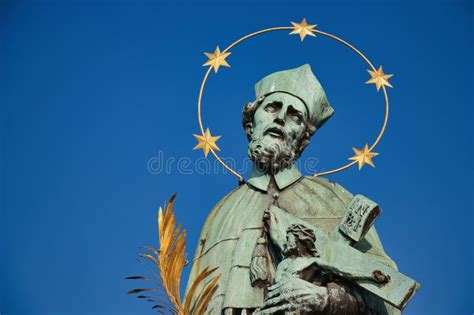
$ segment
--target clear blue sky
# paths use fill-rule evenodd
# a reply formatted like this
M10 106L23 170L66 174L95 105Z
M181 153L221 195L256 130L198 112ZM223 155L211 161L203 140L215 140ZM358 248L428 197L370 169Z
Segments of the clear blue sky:
M406 309L406 314L473 314L473 268L472 129L473 124L472 73L473 6L469 1L331 2L286 3L275 1L193 4L157 1L39 1L32 3L2 0L0 6L0 113L1 123L0 313L11 315L76 314L151 314L150 306L124 294L136 284L125 281L124 276L146 273L146 268L135 260L140 244L156 245L156 210L173 192L177 192L176 215L188 232L188 251L192 256L203 221L214 204L236 186L236 179L227 174L203 175L195 171L202 154L191 150L195 143L192 133L197 133L196 102L199 85L204 72L205 51L213 51L217 44L222 48L239 37L262 28L287 25L304 17L325 31L338 35L360 48L377 65L382 64L386 73L394 73L390 95L392 109L387 132L377 149L381 154L373 160L378 168L353 169L329 177L355 193L365 194L380 204L384 211L376 224L383 244L403 272L421 282L422 288ZM228 60L232 67L210 77L203 105L204 125L223 138L219 141L223 157L232 157L240 161L246 157L246 140L240 126L242 104L253 99L253 84L265 74L310 62L337 113L315 137L302 159L318 158L317 170L326 170L343 164L352 153L351 148L374 140L383 116L382 95L363 83L368 79L367 66L348 49L322 36L302 42L281 32L252 39L235 48ZM170 162L169 172L149 172L148 161L156 161L161 155ZM190 162L183 172L177 165L177 160Z

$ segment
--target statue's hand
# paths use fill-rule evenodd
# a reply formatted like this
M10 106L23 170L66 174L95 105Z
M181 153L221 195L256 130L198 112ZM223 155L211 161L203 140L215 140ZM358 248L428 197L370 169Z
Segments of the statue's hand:
M263 306L254 313L254 315L273 314L277 312L291 312L295 311L300 312L309 312L313 313L322 312L328 304L329 297L328 288L318 286L298 278L292 278L282 283L278 283L270 287Z

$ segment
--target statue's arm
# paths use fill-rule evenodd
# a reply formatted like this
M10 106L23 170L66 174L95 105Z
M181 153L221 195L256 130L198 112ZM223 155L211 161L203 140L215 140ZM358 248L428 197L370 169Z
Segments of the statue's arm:
M201 261L200 259L205 253L205 248L209 248L209 244L205 244L208 238L209 229L210 230L214 219L218 212L225 203L230 197L237 192L239 188L237 188L222 198L212 210L209 214L202 228L197 246L196 247L194 256L191 262L191 269L186 288L186 294L190 289L195 280L200 273L205 268L210 266L205 265L201 265Z
M356 248L361 251L371 256L380 262L398 271L397 265L395 263L385 252L379 237L374 226L368 232L362 241L357 244ZM363 298L364 302L369 314L386 315L400 315L401 311L381 299L368 291L358 288L360 294Z
M355 247L358 250L372 256L373 258L386 265L396 270L398 270L396 263L386 254L375 227L372 226L365 236ZM368 314L387 315L400 315L401 311L389 304L385 302L380 298L369 292L359 287L352 288L354 293L363 298L363 307L367 310ZM335 184L336 188L335 191L338 196L347 203L347 206L354 196L342 186L338 184Z
M365 237L355 246L356 249L369 255L376 259L380 262L394 269L398 270L396 263L387 255L384 249L377 232L373 226L367 233Z

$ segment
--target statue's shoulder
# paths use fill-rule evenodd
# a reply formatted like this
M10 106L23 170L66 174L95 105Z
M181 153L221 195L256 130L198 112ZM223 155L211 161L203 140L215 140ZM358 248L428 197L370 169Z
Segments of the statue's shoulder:
M340 199L345 203L349 203L353 198L353 194L341 185L331 180L325 178L314 176L304 176L300 182L302 185L306 186L324 196L328 196L329 197L334 196Z
M244 184L237 187L224 196L220 200L213 208L209 214L207 219L204 225L203 230L207 230L208 226L213 222L215 218L220 212L221 217L224 212L228 212L228 210L233 208L234 204L235 204L244 197L245 194L249 192L249 187L245 184Z
M251 189L248 185L244 183L235 188L228 193L223 197L220 200L214 207L212 211L217 210L223 207L227 207L237 202L243 198L247 195L248 195L251 190Z

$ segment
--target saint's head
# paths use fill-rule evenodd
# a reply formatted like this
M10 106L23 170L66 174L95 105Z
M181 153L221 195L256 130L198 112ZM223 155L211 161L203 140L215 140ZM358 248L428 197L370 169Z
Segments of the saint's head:
M332 116L333 110L328 102L323 88L312 72L308 64L297 68L273 73L267 76L257 83L255 87L256 93L256 101L245 105L243 113L243 126L249 140L248 155L260 170L266 173L275 173L286 167L292 165L301 154L310 141L310 137Z

